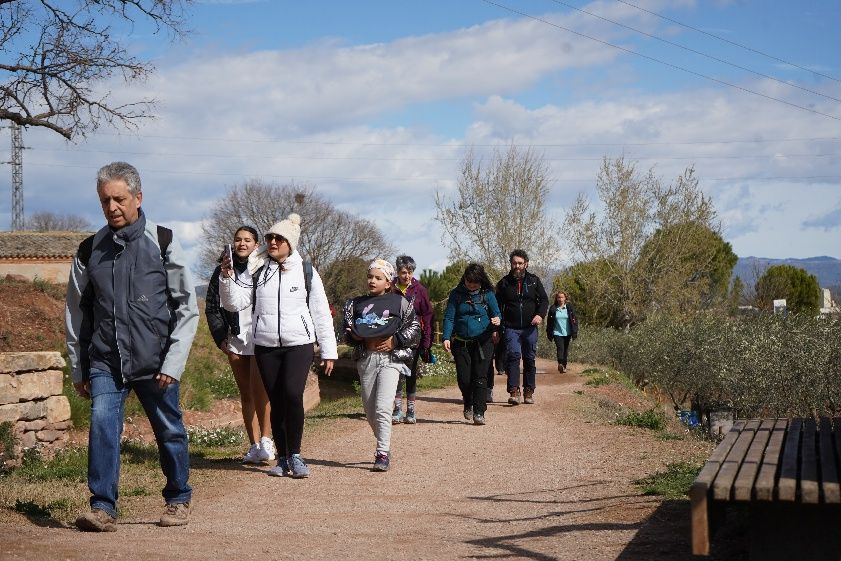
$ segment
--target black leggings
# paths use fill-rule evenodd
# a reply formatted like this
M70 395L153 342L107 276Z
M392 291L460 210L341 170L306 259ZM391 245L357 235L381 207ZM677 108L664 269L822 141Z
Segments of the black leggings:
M312 343L303 345L287 347L269 347L255 346L255 356L259 369L271 406L271 422L274 439L278 454L284 456L300 453L304 422L303 396L307 378L314 355Z
M553 339L556 346L557 362L565 367L567 366L568 354L570 344L571 336L564 336L554 335Z
M415 395L417 390L417 383L418 377L417 373L419 365L419 361L420 353L419 349L415 349L411 369L412 376L400 376L398 383L396 395L398 397L402 397L404 381L405 378L405 385L407 397L411 395Z

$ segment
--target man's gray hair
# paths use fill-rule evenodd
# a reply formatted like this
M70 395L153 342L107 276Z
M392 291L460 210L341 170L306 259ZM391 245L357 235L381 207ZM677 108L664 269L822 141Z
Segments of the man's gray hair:
M125 182L131 195L136 196L142 191L141 186L141 181L139 173L135 167L125 162L118 161L109 164L100 168L97 174L97 188L106 183L113 181L121 180Z
M414 272L416 269L416 264L415 260L411 257L407 255L401 255L396 258L395 266L398 273L402 268L406 268L410 272Z

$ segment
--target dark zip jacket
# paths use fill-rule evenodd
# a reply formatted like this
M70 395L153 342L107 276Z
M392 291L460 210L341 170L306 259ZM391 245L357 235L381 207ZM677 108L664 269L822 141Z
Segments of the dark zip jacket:
M578 334L579 326L574 306L570 301L565 304L568 313L570 325L570 331L569 335L573 338L576 338ZM550 341L554 341L554 333L555 317L558 306L557 304L553 304L549 309L546 319L546 330L547 336Z
M124 381L149 379L159 372L180 380L198 324L198 312L195 294L185 254L174 238L162 259L156 225L147 220L141 208L138 221L114 231L107 225L95 234L87 266L76 256L71 269L65 309L65 330L73 382L81 382L87 379L92 368L120 373Z
M519 329L524 329L531 326L532 318L537 315L542 318L546 316L548 305L548 298L540 279L535 275L526 271L521 283L513 274L509 273L498 282L496 288L496 298L502 314L502 324L504 328Z
M236 336L240 334L239 316L239 312L231 312L222 308L219 293L219 276L221 269L221 265L215 268L212 275L207 288L205 313L211 334L217 346L220 346L227 338L229 334ZM238 273L242 273L247 266L247 262L234 262L234 268Z

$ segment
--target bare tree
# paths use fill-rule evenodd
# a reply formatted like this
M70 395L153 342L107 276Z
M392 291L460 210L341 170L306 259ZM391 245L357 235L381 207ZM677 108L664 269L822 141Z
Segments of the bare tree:
M450 261L471 260L483 263L491 277L497 279L506 273L509 267L508 254L512 249L521 248L529 252L531 266L540 270L549 268L559 260L560 250L555 233L558 229L555 222L546 212L546 201L549 190L547 163L530 148L522 150L512 144L505 153L495 150L490 162L486 163L470 149L462 161L457 191L451 200L443 192L436 192L436 219L445 231L441 239L450 252Z
M564 221L564 233L576 258L585 263L599 263L599 267L582 267L579 272L587 277L578 280L587 288L589 299L598 301L613 310L614 322L625 328L642 318L651 304L667 308L672 304L665 301L680 284L690 282L700 259L704 261L701 268L718 264L717 252L699 249L699 236L709 233L711 242L721 242L712 201L701 192L692 167L688 168L673 182L665 186L651 169L643 175L638 172L634 163L626 162L623 158L613 159L605 158L596 181L596 193L601 206L600 212L593 211L585 194L581 193L566 214ZM701 255L696 260L692 252Z
M26 224L27 230L40 231L66 231L77 232L90 231L92 228L91 224L85 219L79 216L70 214L58 214L51 212L41 212L31 215Z
M349 268L338 264L353 264L357 259L388 258L395 252L385 236L373 222L335 208L332 203L317 193L312 185L282 185L249 179L245 184L232 186L224 197L215 202L202 228L206 242L200 257L200 273L207 277L215 267L223 246L231 241L235 230L243 225L254 226L262 235L276 222L295 212L301 216L301 236L298 246L299 252L313 263L323 277L326 286L335 281L330 275L340 275Z
M128 49L130 32L138 22L149 23L155 27L156 32L167 31L173 36L184 34L183 19L186 4L191 0L0 0L0 70L4 71L0 84L0 119L11 121L23 126L36 126L51 129L68 139L95 129L103 122L126 126L148 115L154 100L144 99L123 104L112 104L108 92L99 93L96 87L117 75L127 83L140 81L151 73L154 66L133 56Z

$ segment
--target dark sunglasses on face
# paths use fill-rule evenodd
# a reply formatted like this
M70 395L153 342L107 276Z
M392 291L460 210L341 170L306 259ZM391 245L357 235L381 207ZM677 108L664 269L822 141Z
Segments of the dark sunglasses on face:
M274 241L275 241L279 244L285 241L286 241L284 237L280 235L272 233L269 233L264 236L266 243L270 243Z

